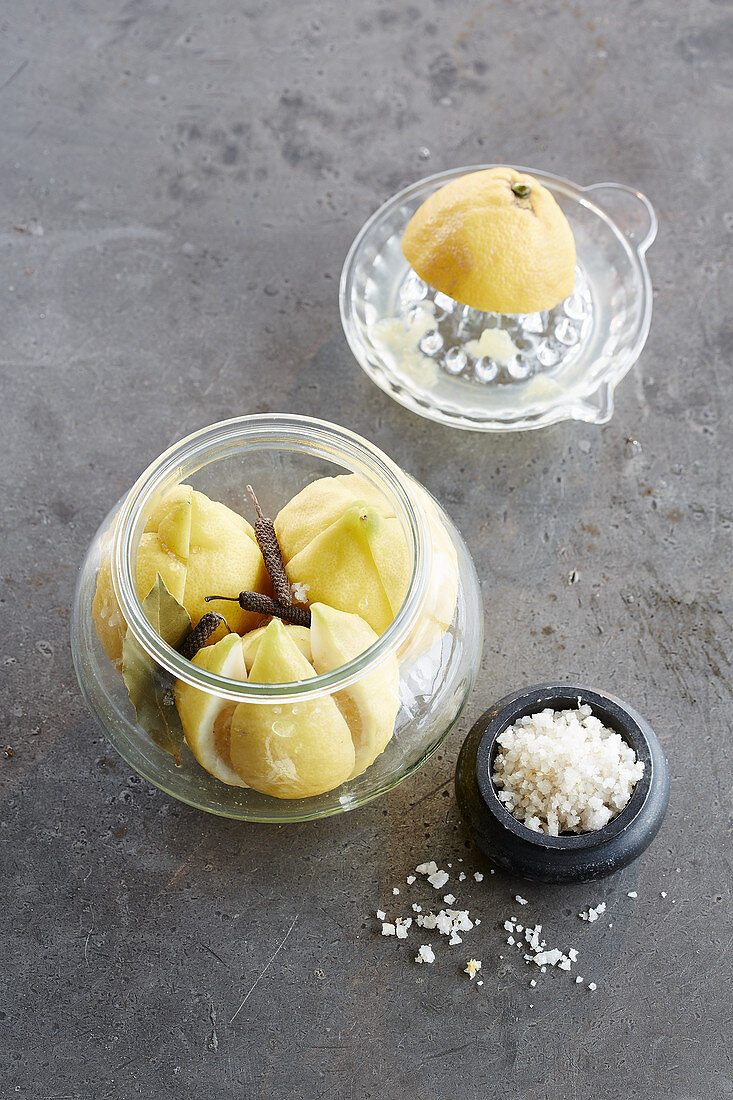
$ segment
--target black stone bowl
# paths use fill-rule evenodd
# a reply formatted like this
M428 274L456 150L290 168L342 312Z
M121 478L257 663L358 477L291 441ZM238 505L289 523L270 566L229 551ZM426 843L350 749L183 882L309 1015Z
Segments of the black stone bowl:
M591 881L612 874L636 859L654 839L664 818L669 798L668 766L661 746L650 725L632 708L610 694L574 685L549 683L521 690L500 700L477 720L461 748L456 771L456 797L462 815L477 844L494 864L529 880L550 883ZM490 778L499 735L518 719L550 707L555 710L576 709L579 701L590 706L594 715L628 742L645 765L643 777L637 782L626 808L603 827L593 832L552 836L530 830L504 807Z

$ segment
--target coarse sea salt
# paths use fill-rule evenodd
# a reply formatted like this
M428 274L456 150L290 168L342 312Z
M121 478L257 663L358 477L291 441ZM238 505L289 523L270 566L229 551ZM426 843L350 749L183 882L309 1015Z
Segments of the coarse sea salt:
M492 779L498 790L498 797L510 813L532 830L556 836L566 832L577 833L597 830L605 825L627 805L635 785L643 775L644 765L620 735L602 724L588 705L580 705L574 710L554 711L550 708L521 718L499 735Z
M586 911L579 913L578 916L583 920L592 923L598 920L599 916L606 911L606 902L601 902L594 908L591 907Z
M428 882L436 889L440 889L449 881L449 876L447 872L442 870L439 870L428 876Z

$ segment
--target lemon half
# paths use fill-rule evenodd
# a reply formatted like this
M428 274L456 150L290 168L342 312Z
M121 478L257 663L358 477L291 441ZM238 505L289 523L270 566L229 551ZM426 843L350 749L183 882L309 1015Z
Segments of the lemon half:
M576 256L574 236L566 218L550 191L531 176L506 166L469 173L442 186L419 207L407 225L402 240L402 253L416 272L429 286L472 308L488 312L525 314L552 308L573 292Z

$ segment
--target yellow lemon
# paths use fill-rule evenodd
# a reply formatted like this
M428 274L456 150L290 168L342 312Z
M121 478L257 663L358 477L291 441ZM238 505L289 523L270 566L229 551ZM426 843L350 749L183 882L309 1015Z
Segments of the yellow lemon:
M402 240L402 251L412 267L431 287L470 307L483 311L522 315L552 308L573 292L576 254L572 230L552 194L532 176L506 166L470 173L450 182L435 192L419 207L407 225Z
M399 691L399 667L397 659L393 656L344 690L334 693L333 697L350 730L355 752L355 762L351 778L361 774L387 746L393 734L396 718L400 708ZM311 638L313 665L318 674L330 672L358 656L377 641L378 636L365 621L357 615L344 612L315 602L311 607L312 617Z
M177 681L175 688L175 700L187 744L200 765L222 782L237 786L247 786L232 766L230 754L230 731L232 715L238 705L196 688L183 681ZM193 664L210 672L245 682L247 675L243 653L242 638L233 632L214 645L202 649L193 657Z
M234 710L230 725L229 751L232 767L244 782L259 792L281 798L297 798L313 796L338 787L352 775L355 763L355 751L349 727L332 696L325 695L314 699L291 703L257 704L243 701ZM262 683L282 683L307 680L317 674L280 620L276 618L269 623L261 637L248 679Z
M354 474L323 478L309 484L285 505L274 521L290 582L306 584L309 603L320 602L343 611L359 614L378 634L385 630L402 604L410 579L410 559L404 535L389 500L365 478ZM432 500L420 486L412 482L412 492L420 499L427 517L432 550L432 564L429 590L416 630L410 635L409 646L401 655L412 660L427 649L451 625L457 601L458 571L456 551Z
M260 616L241 610L236 603L205 603L205 595L215 594L236 596L242 589L268 592L270 583L253 529L241 515L186 485L180 485L152 506L139 545L136 567L138 593L141 600L148 595L159 573L169 591L189 612L193 625L209 610L218 610L235 632L244 633L258 623ZM112 580L110 556L110 535L109 531L104 540L93 606L93 616L98 636L107 654L119 667L126 624L116 600ZM222 626L211 640L215 641L225 632Z

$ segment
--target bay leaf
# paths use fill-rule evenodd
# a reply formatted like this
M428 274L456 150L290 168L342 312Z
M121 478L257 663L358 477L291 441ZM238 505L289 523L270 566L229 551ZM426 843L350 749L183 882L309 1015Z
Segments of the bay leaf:
M166 670L160 667L128 630L123 643L122 664L122 675L139 724L155 744L173 757L180 766L180 751L184 737L174 698L175 678ZM142 603L142 608L150 624L167 644L176 650L191 629L191 620L187 611L168 590L160 574L156 574L156 583Z

